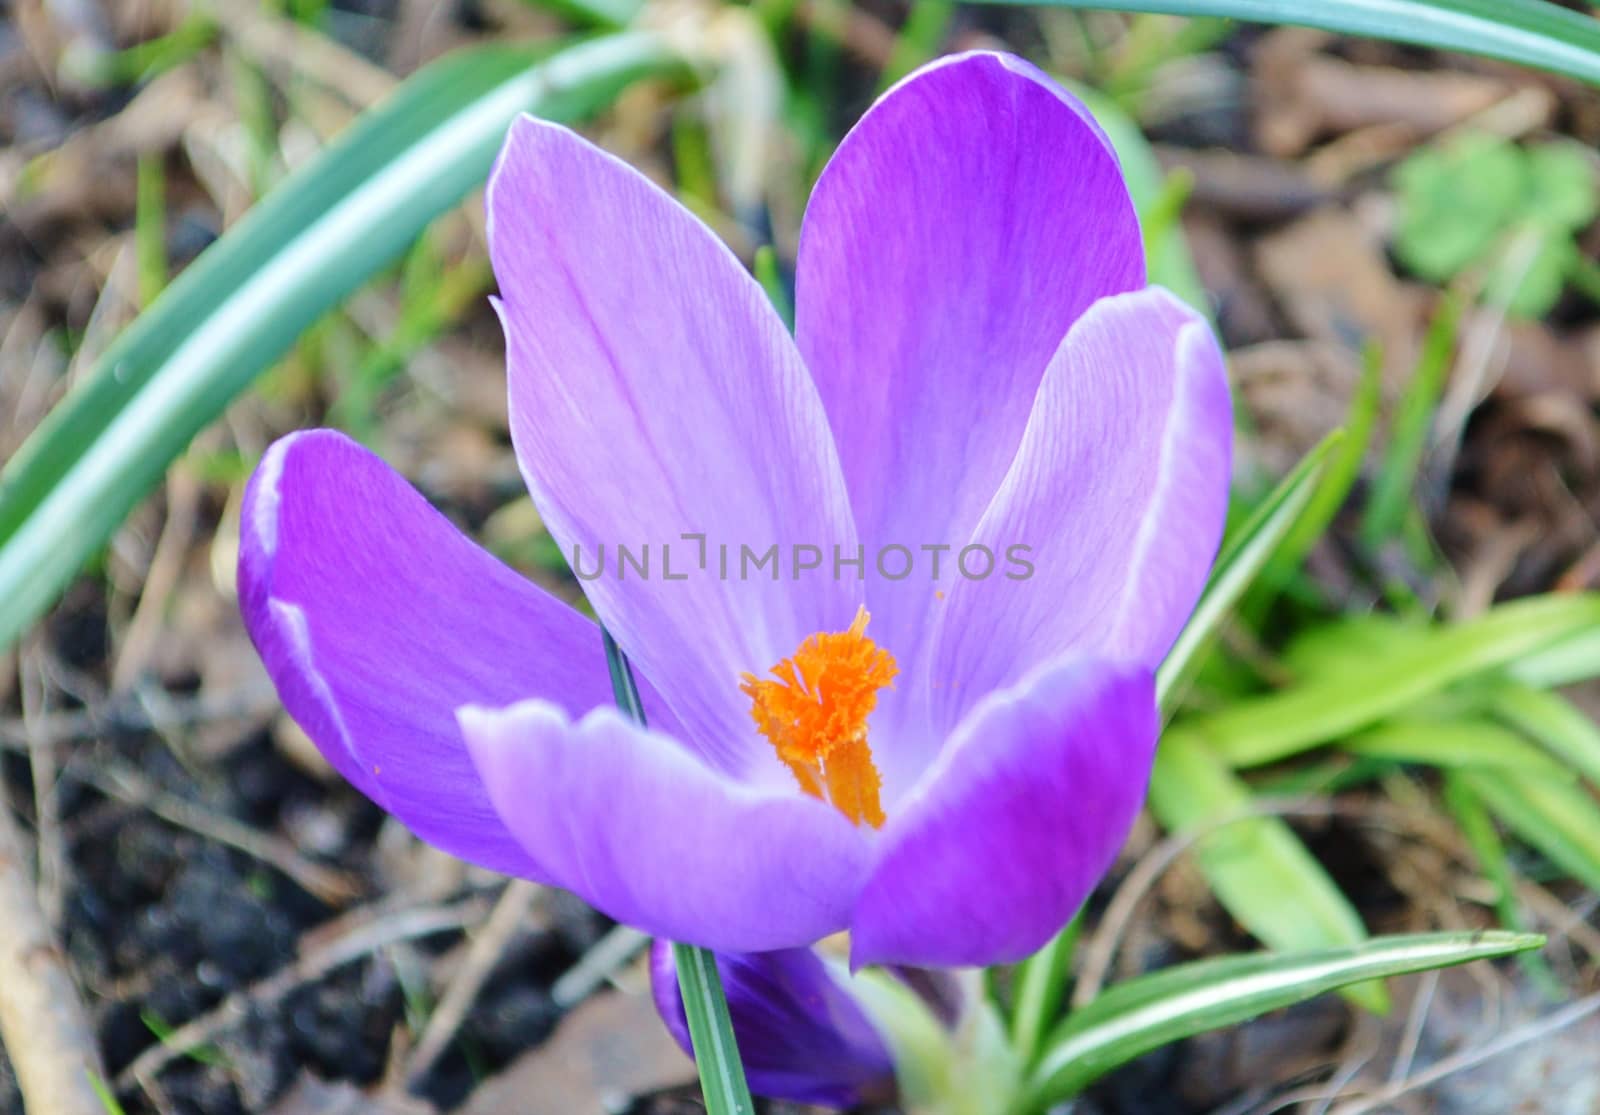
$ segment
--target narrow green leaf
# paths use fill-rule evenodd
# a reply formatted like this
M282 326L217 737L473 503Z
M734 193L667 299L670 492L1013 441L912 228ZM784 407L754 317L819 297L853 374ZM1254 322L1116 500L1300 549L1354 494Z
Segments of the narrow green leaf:
M1030 1064L1038 1050L1040 1040L1058 1014L1082 923L1081 912L1044 947L1019 965L1016 971L1012 1031L1012 1044L1022 1064Z
M771 245L762 245L755 251L753 273L773 307L789 329L793 330L794 308L788 287L780 271L775 252Z
M1482 55L1551 71L1600 85L1600 23L1545 0L1032 0L1031 6L1108 9L1192 16L1229 17L1252 22L1291 24ZM982 0L990 4L1011 0Z
M1187 720L1186 726L1205 738L1230 765L1245 767L1271 762L1333 740L1396 713L1462 679L1504 666L1518 658L1600 625L1600 596L1571 594L1534 597L1501 605L1470 621L1431 629L1415 638L1398 639L1392 652L1369 651L1292 687Z
M78 80L97 86L126 86L148 81L184 63L209 45L216 37L217 25L209 15L193 12L171 32L133 45L122 50L106 52L67 50L61 60L62 69Z
M1482 801L1463 780L1452 775L1445 780L1444 797L1484 874L1496 891L1495 908L1502 927L1512 932L1525 932L1526 928L1517 896L1513 872L1503 844ZM1530 977L1549 998L1563 997L1563 985L1540 953L1532 951L1518 955L1518 960Z
M1403 647L1415 647L1428 638L1434 628L1426 621L1419 621L1386 612L1357 613L1340 615L1304 628L1294 635L1282 654L1281 663L1294 678L1307 679L1344 675L1376 656L1395 653Z
M675 942L673 949L676 970L703 1094L709 1115L753 1115L754 1107L749 1093L714 954L710 950Z
M1194 848L1198 865L1219 902L1248 931L1274 949L1294 951L1358 944L1368 936L1359 914L1295 833L1278 817L1249 815L1260 804L1248 787L1197 738L1182 728L1168 730L1162 741L1151 780L1149 805L1162 826L1171 832L1202 832ZM1387 1010L1388 997L1381 985L1371 984L1352 990L1351 998L1379 1013Z
M1451 769L1470 768L1488 771L1509 770L1565 782L1575 781L1573 773L1512 730L1485 720L1436 720L1412 717L1389 720L1361 732L1341 744L1341 749L1358 756Z
M708 949L675 942L673 948L674 962L703 1094L709 1115L753 1115L753 1107L714 954ZM627 659L610 634L602 628L602 640L617 706L640 726L646 723L642 700Z
M1095 75L1096 84L1138 119L1149 99L1156 72L1166 65L1212 50L1233 33L1233 24L1227 19L1191 19L1177 20L1151 15L1138 15L1129 21L1126 32L1106 54L1109 65Z
M1225 544L1202 597L1159 669L1156 682L1158 701L1164 711L1170 714L1228 615L1305 513L1317 488L1325 460L1342 435L1335 431L1314 448L1263 501Z
M1461 310L1460 300L1447 292L1436 312L1425 336L1417 363L1403 396L1390 433L1389 445L1364 516L1362 535L1367 545L1377 545L1396 534L1412 501L1437 406L1454 353Z
M1104 1073L1146 1052L1199 1033L1232 1025L1354 983L1496 957L1541 947L1541 936L1501 932L1423 934L1382 937L1358 946L1301 953L1263 953L1200 961L1116 984L1088 1006L1070 1016L1049 1041L1047 1050L1030 1082L1028 1109L1040 1111L1077 1093Z
M145 154L138 157L136 173L135 244L138 278L139 305L146 308L153 302L167 283L169 265L166 247L166 201L165 174L161 156Z
M1600 806L1584 787L1517 773L1462 770L1457 774L1511 830L1588 888L1600 891Z
M1512 679L1535 688L1554 688L1600 677L1600 627L1595 627L1558 641L1543 649L1526 654L1508 665L1505 672Z
M1261 575L1260 581L1264 591L1274 592L1296 572L1343 507L1359 475L1374 429L1382 395L1382 350L1376 343L1369 343L1362 353L1362 372L1345 418L1343 439L1331 454L1310 502ZM1251 603L1263 608L1267 602L1253 596Z
M1507 929L1521 932L1523 928L1521 913L1516 900L1514 881L1503 845L1481 800L1465 781L1452 774L1445 782L1445 799L1488 880L1497 890L1496 907L1501 921Z
M548 9L574 21L581 25L601 29L619 29L631 23L644 7L644 0L523 0L528 6Z
M524 47L488 46L450 55L412 76L393 97L358 121L330 148L271 194L170 284L153 306L117 338L80 387L69 393L0 473L0 650L44 610L188 443L239 391L289 347L305 328L402 251L433 217L450 208L483 179L511 120L522 110L568 120L593 110L641 75L678 71L675 57L660 38L641 32L593 39L553 54Z
M939 47L948 31L955 12L954 0L922 0L911 5L905 22L895 39L889 58L879 78L880 93L939 53Z
M1488 703L1493 713L1537 741L1595 785L1600 786L1600 729L1589 717L1560 695L1511 681L1499 688Z
M89 1083L104 1111L109 1115L125 1115L125 1110L120 1104L111 1085L96 1073L90 1070L89 1075Z

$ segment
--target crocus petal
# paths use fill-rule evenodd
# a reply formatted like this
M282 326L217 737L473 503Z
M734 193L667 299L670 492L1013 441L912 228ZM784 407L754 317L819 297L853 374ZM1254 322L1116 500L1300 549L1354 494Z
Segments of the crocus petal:
M572 891L607 915L650 933L719 949L755 951L807 944L843 927L870 860L869 840L832 807L792 789L759 790L717 772L668 736L639 727L612 709L597 709L575 723L549 701L527 701L499 710L469 707L458 712L463 733L499 816L556 883Z
M462 741L454 716L457 706L474 701L509 703L529 696L544 696L576 714L613 700L598 627L479 549L381 460L340 433L322 430L291 434L270 447L247 488L241 521L239 587L245 624L288 711L347 780L425 839L458 856L504 872L542 879L544 872L499 821ZM671 717L652 692L644 697L651 716Z
M1085 107L1034 67L1007 54L975 53L945 58L911 75L884 95L845 138L817 183L805 214L797 263L796 338L828 409L859 530L870 555L887 545L906 545L918 558L913 575L899 581L873 579L868 594L876 636L900 657L908 679L918 676L908 655L922 640L922 622L935 602L930 546L959 546L968 538L1015 454L1046 364L1073 322L1096 298L1145 285L1138 222L1113 152ZM891 554L885 562L888 577L904 568L904 558ZM940 579L953 563L944 553Z
M927 966L987 965L1018 960L1038 949L1065 924L1111 864L1136 815L1145 792L1159 726L1150 673L1141 668L1080 660L1049 665L1020 687L986 696L963 722L924 779L890 819L880 854L852 921L852 964L895 963Z
M1166 291L1152 288L1099 301L1075 326L1052 361L1015 462L972 539L995 557L994 573L982 580L959 579L953 586L937 640L932 671L935 733L954 724L970 702L992 689L1010 685L1039 664L1069 653L1158 665L1188 617L1205 583L1224 526L1233 435L1225 360L1205 319ZM1031 572L1006 557L1013 546L1025 546Z
M814 576L797 592L789 575L794 546L854 549L853 521L826 418L793 342L757 284L703 224L631 167L560 127L524 117L514 125L488 189L490 251L503 298L500 313L507 336L512 434L524 474L551 535L588 570L605 547L606 571L584 587L600 618L722 769L749 774L752 768L793 784L753 727L739 684L741 672L763 673L814 632L846 629L862 597L859 579ZM616 567L617 545L652 550L649 576ZM755 572L743 559L746 545L757 560L777 546L777 563ZM662 546L670 545L671 575L663 567Z
M760 953L717 953L716 958L748 1084L757 1096L839 1108L891 1101L895 1087L894 1064L888 1047L849 989L843 966L828 962L811 949L789 949ZM655 940L650 955L652 990L658 1011L679 1045L692 1056L692 1045L670 942Z

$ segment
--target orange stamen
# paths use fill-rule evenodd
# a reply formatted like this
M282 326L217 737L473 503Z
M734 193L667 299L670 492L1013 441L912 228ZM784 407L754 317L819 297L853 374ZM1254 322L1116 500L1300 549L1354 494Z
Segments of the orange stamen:
M876 706L877 691L890 684L899 670L892 655L865 635L869 616L863 606L846 632L817 632L806 639L792 656L771 668L772 679L744 673L741 690L753 700L751 712L758 731L773 744L778 755L795 776L803 792L830 802L853 822L881 827L885 819L880 802L881 778L873 762L867 739L867 719Z

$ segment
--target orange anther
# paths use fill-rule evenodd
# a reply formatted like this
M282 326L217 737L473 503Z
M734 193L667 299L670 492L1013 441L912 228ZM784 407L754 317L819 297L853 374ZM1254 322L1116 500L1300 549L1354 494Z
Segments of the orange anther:
M885 819L880 802L881 778L873 762L867 740L867 719L875 708L878 691L891 683L899 670L892 655L865 635L869 615L863 606L845 632L819 632L808 637L792 655L771 668L771 679L745 673L740 690L752 699L752 717L759 731L770 741L805 793L829 801L853 822L880 827Z

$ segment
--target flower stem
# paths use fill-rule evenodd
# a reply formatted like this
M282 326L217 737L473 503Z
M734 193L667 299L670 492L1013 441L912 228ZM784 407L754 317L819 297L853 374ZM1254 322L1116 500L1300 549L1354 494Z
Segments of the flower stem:
M753 1115L753 1108L714 955L710 950L681 943L673 943L675 966L708 1115ZM642 726L647 722L630 664L608 631L602 629L602 636L617 706Z

